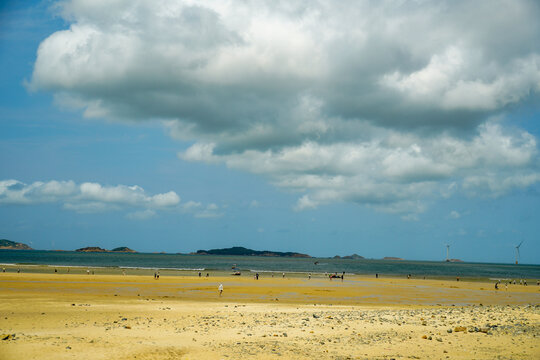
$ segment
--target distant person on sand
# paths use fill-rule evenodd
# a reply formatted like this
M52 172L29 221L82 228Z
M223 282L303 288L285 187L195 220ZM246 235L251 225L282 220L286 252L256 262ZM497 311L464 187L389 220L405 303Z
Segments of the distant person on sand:
M498 284L496 281L495 285L495 289L498 290Z
M222 296L223 288L223 284L220 284L218 288L220 298Z
M157 274L158 273L154 272L154 279L157 279Z
M375 275L377 279L379 276L379 274L377 273Z
M4 266L3 270L4 274L6 270Z
M285 278L285 273L284 274L283 272L282 277Z
M308 279L311 279L311 273L308 274Z
M202 274L201 273L200 271L198 274L198 275L200 278Z

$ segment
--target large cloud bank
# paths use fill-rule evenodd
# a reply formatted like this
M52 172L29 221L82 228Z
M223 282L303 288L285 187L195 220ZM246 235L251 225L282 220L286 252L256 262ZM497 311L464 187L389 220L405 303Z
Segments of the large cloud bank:
M194 144L178 156L186 161L223 162L231 167L263 175L279 186L300 191L297 209L312 208L328 202L350 201L404 214L422 211L425 199L461 191L470 194L499 195L515 188L524 188L540 181L536 138L505 120L504 112L525 102L538 102L540 90L540 4L534 1L428 1L416 2L374 1L144 1L130 0L102 1L75 0L59 3L60 14L71 23L69 29L52 34L40 44L30 88L51 91L62 105L83 108L85 116L134 121L162 120L172 136Z

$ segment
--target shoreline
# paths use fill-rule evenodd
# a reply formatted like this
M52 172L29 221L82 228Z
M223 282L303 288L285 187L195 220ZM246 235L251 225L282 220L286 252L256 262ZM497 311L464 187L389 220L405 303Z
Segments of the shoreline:
M266 276L281 277L284 272L287 277L302 278L308 277L310 273L313 278L323 278L328 279L328 275L333 273L321 272L269 270L243 269L233 269L229 270L198 268L145 267L125 266L95 266L73 265L33 264L0 263L0 269L5 268L6 273L13 273L19 270L24 273L31 273L42 274L53 273L56 268L59 274L85 274L87 270L102 275L121 275L124 271L126 275L145 276L151 275L155 272L159 271L163 276L193 276L198 277L198 273L201 272L203 277L208 273L214 276L226 276L231 274L236 271L241 271L241 278L254 276L257 272L261 277ZM444 276L446 275L420 276L414 273L410 279L423 280L435 280L461 282L490 282L494 283L500 279L502 286L506 282L525 280L528 286L532 285L537 286L540 279L532 278L500 278L473 276ZM407 279L408 274L392 274L378 273L379 279ZM375 273L344 273L347 278L354 277L371 278L375 278ZM459 277L459 281L455 280Z

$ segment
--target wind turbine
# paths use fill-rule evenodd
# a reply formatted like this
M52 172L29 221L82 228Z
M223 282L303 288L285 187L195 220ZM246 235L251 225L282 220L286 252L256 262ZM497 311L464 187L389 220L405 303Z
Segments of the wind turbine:
M520 244L515 247L516 249L516 257L515 264L518 264L519 255L520 255L519 253L519 249L523 242L522 240L520 243Z
M446 246L447 249L446 254L446 262L449 262L450 261L449 256L449 250L450 246L448 243Z

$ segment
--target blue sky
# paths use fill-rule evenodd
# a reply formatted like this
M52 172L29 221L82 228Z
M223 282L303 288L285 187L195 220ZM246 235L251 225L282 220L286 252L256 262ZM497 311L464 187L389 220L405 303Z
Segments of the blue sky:
M540 100L540 7L534 0L505 3L453 1L394 4L364 1L347 3L308 2L132 1L105 2L71 1L6 1L0 9L0 237L31 244L36 249L74 249L85 246L128 246L142 252L184 252L237 245L258 249L301 252L316 256L359 254L371 258L395 256L411 259L442 260L450 243L451 257L480 262L514 262L515 246L523 240L520 262L540 264L539 217L540 173L538 151Z

